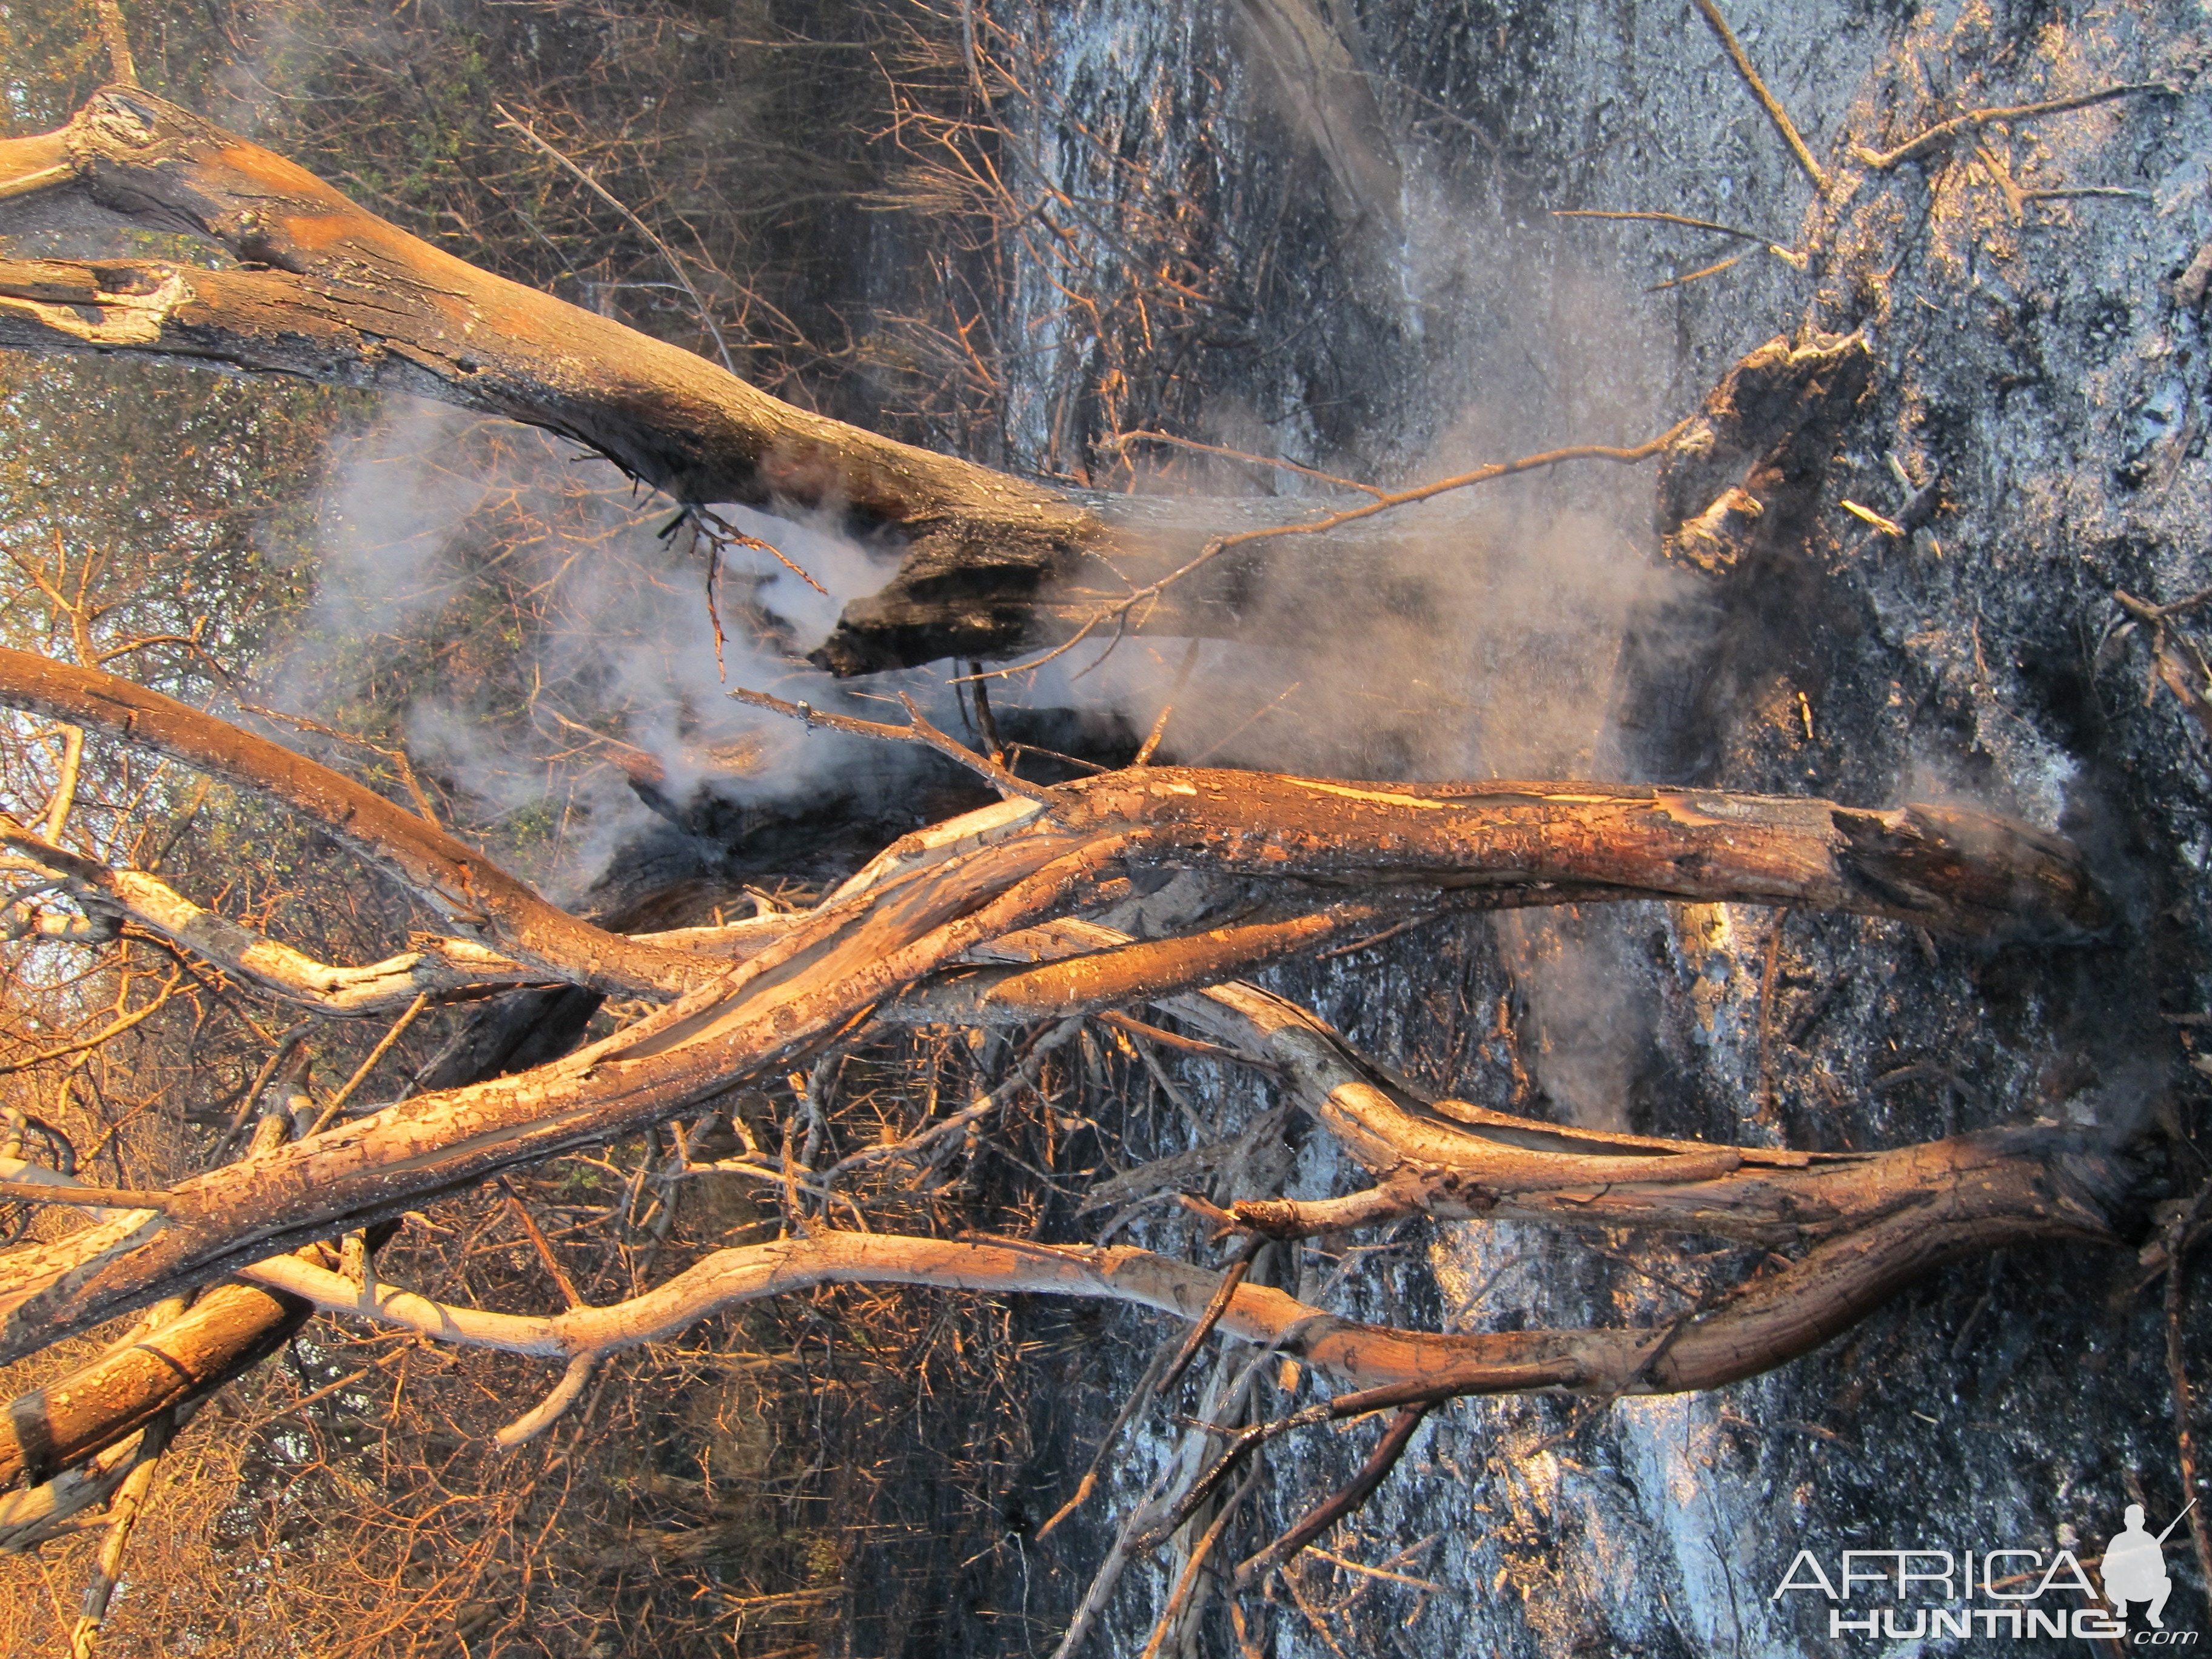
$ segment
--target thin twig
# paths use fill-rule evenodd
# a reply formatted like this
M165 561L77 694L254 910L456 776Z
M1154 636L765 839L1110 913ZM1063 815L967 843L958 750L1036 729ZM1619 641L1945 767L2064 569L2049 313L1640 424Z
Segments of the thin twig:
M501 1176L499 1182L514 1212L527 1235L541 1261L559 1289L568 1307L574 1309L583 1306L583 1299L552 1249L551 1245L507 1176Z
M970 659L970 689L978 736L984 746L984 751L994 763L1003 766L1007 763L1007 750L1000 737L995 720L990 707L986 686L981 676L981 661Z
M1553 210L1551 217L1662 222L1772 246L1774 240L1759 234L1712 222L1668 212L1589 210Z
M1439 1595L1449 1594L1446 1587L1433 1581L1358 1563L1331 1552L1315 1543L1307 1547L1312 1555L1342 1569L1372 1580L1395 1583Z
M1178 698L1182 692L1195 666L1203 641L1200 637L1194 637L1188 644L1183 659L1168 695L1147 736L1130 763L1132 769L1147 765L1158 747Z
M1847 498L1841 498L1839 503L1846 511L1884 534L1901 540L1909 538L1910 533L1900 525L1873 509Z
M2212 602L2212 588L2207 588L2167 604L2157 605L2137 598L2123 590L2115 590L2115 601L2132 616L2144 622L2158 623Z
M929 722L909 696L901 693L899 699L913 724L902 727L816 709L805 702L788 702L769 693L732 687L726 695L738 702L800 720L809 725L889 741L919 743L934 749L988 779L1003 792L1032 800L1051 810L1060 804L1051 790L1024 781L1003 766L967 747Z
M714 342L725 368L732 374L737 374L725 339L705 301L676 255L650 227L599 181L593 174L538 134L532 128L495 100L493 109L501 118L501 124L515 131L561 166L618 213L659 254L693 303L696 315Z
M1712 0L1695 0L1698 9L1731 58L1741 79L1760 105L1816 190L1825 194L1828 187L1828 177L1813 155L1789 116L1753 67L1745 50Z
M1212 1042L1177 1034L1121 1012L1109 1010L1095 1014L1094 1018L1127 1034L1186 1053L1245 1065L1279 1076L1284 1069L1274 1061Z
M1425 1402L1401 1409L1357 1476L1272 1545L1239 1566L1235 1580L1239 1589L1264 1578L1266 1574L1285 1565L1299 1552L1364 1504L1395 1467L1431 1407Z
M427 991L419 993L409 1007L401 1014L350 1078L319 1113L308 1133L319 1133L334 1121L349 1098L428 1005L430 994Z
M62 1183L41 1183L0 1180L0 1200L125 1210L167 1211L174 1201L174 1194L164 1190L122 1188Z
M1141 1656L1141 1659L1156 1659L1164 1639L1188 1600L1199 1577L1226 1529L1246 1499L1255 1492L1263 1472L1256 1468L1241 1487L1225 1503L1193 1551Z
M1162 1395L1169 1394L1200 1350L1232 1299L1237 1289L1246 1277L1257 1254L1268 1241L1265 1236L1255 1232L1245 1242L1234 1262L1230 1266L1199 1320L1194 1323L1158 1386Z
M414 801L418 813L427 823L438 825L441 823L403 748L390 748L305 716L240 700L237 706L247 713L301 730L324 736L340 743L368 750L392 763Z
M2182 1316L2186 1263L2185 1236L2212 1197L2212 1183L2207 1183L2191 1208L2174 1216L2166 1233L2167 1274L2163 1297L2167 1364L2172 1395L2177 1449L2185 1501L2192 1504L2199 1496L2189 1383L2185 1360ZM2201 1504L2188 1510L2191 1535L2203 1583L2212 1584L2212 1534L2208 1528Z
M1261 706L1238 726L1187 763L1193 767L1202 766L1228 747L1265 717L1275 712L1303 687L1303 680L1293 682L1269 702Z
M1462 1391L1450 1384L1401 1383L1342 1395L1236 1431L1212 1466L1197 1477L1170 1511L1135 1541L1133 1548L1140 1553L1154 1548L1176 1531L1249 1454L1259 1447L1286 1433L1333 1421L1347 1420L1382 1410L1418 1406L1425 1412ZM1532 1386L1541 1386L1556 1373L1547 1371L1527 1379Z
M1158 1373L1170 1357L1170 1343L1160 1343L1146 1370L1101 1441L1074 1494L1034 1534L1034 1541L1041 1541L1083 1504L1096 1489L1102 1469L1123 1430L1142 1410L1157 1391Z
M1327 1625L1325 1613L1313 1605L1305 1594L1299 1574L1285 1571L1283 1576L1284 1583L1298 1611L1337 1659L1349 1659L1347 1653Z
M763 539L744 532L708 507L694 504L684 510L695 520L705 520L723 543L768 553L819 593L830 598L829 591L823 584L774 544Z
M2115 590L2114 599L2135 621L2148 626L2153 680L2145 689L2145 705L2154 698L2155 684L2164 683L2209 739L2212 739L2212 702L2205 696L2205 688L2212 688L2212 672L2197 647L2185 634L2167 625L2172 617L2212 599L2212 589L2199 592L2165 605L2154 605L2121 590Z
M1346 525L1455 491L1526 472L1577 460L1597 460L1634 465L1658 455L1692 423L1690 416L1644 444L1634 447L1576 446L1482 466L1468 472L1380 497L1367 504L1295 525L1256 528L1215 537L1182 566L1094 613L1069 640L1029 661L989 671L989 677L1004 678L1040 667L1071 650L1106 623L1123 623L1136 607L1158 598L1170 587L1227 551L1273 538L1326 534Z
M1738 254L1701 268L1650 286L1644 291L1649 294L1655 294L1685 286L1693 282L1724 272L1741 262L1745 256Z
M706 538L708 546L708 566L704 580L704 596L712 633L719 684L726 687L727 677L725 651L726 638L719 613L717 589L721 572L722 538L708 533ZM694 519L695 531L694 547L696 550L697 520Z
M223 1134L209 1156L210 1168L228 1161L229 1149L258 1109L263 1093L277 1077L280 1069L289 1069L313 1023L303 1019L285 1030L246 1089Z
M1370 948L1392 938L1407 929L1437 918L1432 915L1418 915L1407 918L1380 932L1324 951L1317 952L1313 959L1318 961L1352 953Z
M1874 171L1885 172L1947 143L1961 134L1995 122L2007 122L2074 111L2131 96L2153 94L2176 94L2176 88L2162 82L2119 85L2094 92L2018 106L1986 107L1971 111L1937 124L1894 149L1881 153L1855 143L1852 150L1861 162Z
M1759 1102L1760 1115L1771 1120L1776 1107L1771 1060L1771 1044L1774 1024L1774 1005L1783 936L1790 912L1787 906L1778 908L1769 933L1762 969L1758 1034Z
M1285 471L1378 498L1386 493L1380 488L1280 459L1202 442L1158 431L1143 430L1122 434L1115 441L1115 447L1124 448L1136 441L1150 441L1218 456L1261 466Z

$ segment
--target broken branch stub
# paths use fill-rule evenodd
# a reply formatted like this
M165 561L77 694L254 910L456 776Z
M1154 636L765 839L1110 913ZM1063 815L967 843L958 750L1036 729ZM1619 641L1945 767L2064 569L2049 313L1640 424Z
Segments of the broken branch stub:
M1666 556L1710 574L1723 574L1753 557L1796 544L1812 523L1844 422L1869 385L1875 359L1863 337L1813 335L1798 345L1779 337L1754 349L1730 369L1661 462L1656 522Z

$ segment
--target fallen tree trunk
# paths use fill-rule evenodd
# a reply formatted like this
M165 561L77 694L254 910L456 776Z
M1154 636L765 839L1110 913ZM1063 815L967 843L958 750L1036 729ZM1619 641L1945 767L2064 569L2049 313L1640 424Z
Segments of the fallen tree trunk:
M808 414L758 392L702 358L471 265L363 210L295 164L134 86L99 90L63 131L0 143L0 200L58 195L138 227L196 233L221 245L246 268L214 270L152 261L8 262L0 267L0 324L7 344L26 349L141 350L356 386L382 386L528 422L585 443L680 501L841 506L878 523L950 531L969 521L1044 547L1085 531L1089 516L1048 490Z
M1608 1133L1545 1124L1449 1100L1425 1103L1377 1073L1323 1022L1256 987L1235 983L1160 998L1163 1009L1280 1072L1298 1104L1383 1177L1377 1188L1340 1200L1236 1201L1227 1213L1237 1225L1280 1239L1382 1224L1419 1212L1446 1218L1512 1219L1580 1229L1641 1229L1717 1235L1769 1246L1815 1243L1807 1259L1737 1293L1647 1370L1623 1371L1649 1337L1620 1332L1558 1333L1557 1367L1486 1339L1410 1363L1365 1327L1340 1351L1317 1345L1310 1356L1363 1388L1394 1383L1477 1392L1538 1386L1632 1392L1709 1386L1765 1370L1817 1346L1922 1274L1960 1256L2009 1244L2072 1240L2116 1243L2107 1212L2129 1186L2128 1170L2096 1134L2048 1126L2000 1130L1875 1153L1809 1153ZM307 1256L278 1256L242 1270L250 1285L217 1287L179 1320L126 1342L59 1382L18 1399L0 1429L0 1486L19 1475L32 1485L122 1439L164 1410L196 1401L270 1352L315 1307L410 1327L434 1338L570 1360L577 1380L511 1427L508 1444L533 1437L570 1402L586 1372L608 1353L670 1335L724 1306L830 1280L1110 1295L1194 1317L1188 1295L1158 1288L1198 1272L1145 1254L1051 1251L1048 1266L1026 1256L1017 1273L989 1249L893 1238L842 1245L721 1252L641 1299L544 1318L446 1308L390 1285L346 1281ZM1045 962L1126 948L1127 935L1091 923L1062 921L1013 935L988 947L991 954ZM753 953L798 919L736 929ZM1069 1261L1142 1264L1072 1280ZM1248 1308L1228 1328L1241 1332L1258 1316Z
M882 592L854 601L813 659L843 676L955 657L996 656L1064 642L1116 608L1115 628L1178 636L1291 638L1302 625L1339 632L1383 628L1431 609L1429 580L1394 538L1372 534L1364 519L1387 503L1289 500L1181 501L1061 490L898 442L783 404L700 356L467 264L370 214L291 162L134 86L100 89L61 131L0 142L0 229L14 202L65 220L205 236L239 264L224 270L155 259L0 261L0 348L40 353L140 353L426 397L534 425L587 446L685 506L736 501L780 513L838 512L854 533L897 546L902 564ZM1638 462L1662 453L1656 442L1633 450L1582 449L1482 470L1468 483L1572 458Z
M1814 1249L1775 1279L1753 1281L1713 1313L1668 1333L1566 1332L1459 1340L1346 1327L1332 1346L1310 1310L1226 1303L1228 1328L1285 1342L1351 1383L1443 1389L1696 1388L1753 1373L1816 1346L1930 1267L1969 1252L2051 1238L2112 1239L2105 1211L2126 1179L2109 1154L2080 1134L2011 1130L1873 1155L1814 1155L1560 1130L1453 1102L1423 1103L1367 1066L1326 1024L1248 985L1192 990L1249 962L1385 920L1455 908L1660 896L1796 902L1917 919L1958 933L2078 936L2102 921L2098 894L2070 845L1996 817L1919 806L1869 814L1816 802L1592 785L1388 786L1163 768L1103 775L975 812L898 842L816 911L658 936L653 949L698 964L699 989L586 1054L495 1084L446 1088L159 1194L160 1209L100 1216L82 1233L0 1258L7 1339L19 1353L158 1295L234 1270L284 1296L231 1285L183 1320L21 1401L0 1474L45 1474L100 1449L252 1363L307 1302L571 1362L568 1380L509 1435L534 1434L574 1399L599 1355L664 1334L718 1305L830 1278L1109 1294L1194 1316L1182 1285L1200 1271L1148 1256L1048 1250L1015 1270L923 1240L875 1239L843 1255L725 1253L638 1302L539 1321L447 1309L275 1252L564 1148L665 1118L882 1012L904 1020L1030 1020L1146 999L1279 1069L1299 1102L1382 1179L1377 1189L1342 1200L1236 1204L1237 1224L1280 1237L1426 1212L1706 1232ZM379 816L307 761L231 742L223 723L87 672L63 680L18 672L17 694L70 713L350 824L364 854L395 862ZM100 894L134 890L73 855L17 836ZM1053 914L1087 906L1155 939ZM402 850L418 847L419 824L397 825ZM1220 909L1263 920L1201 926ZM505 908L532 915L526 889Z

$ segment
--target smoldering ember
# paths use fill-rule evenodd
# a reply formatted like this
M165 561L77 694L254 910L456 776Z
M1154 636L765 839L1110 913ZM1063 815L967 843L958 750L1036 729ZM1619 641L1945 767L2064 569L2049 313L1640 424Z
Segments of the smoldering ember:
M13 0L0 10L0 1653L356 1656L1776 1655L2193 1647L2212 1620L2212 1534L2198 1451L2212 1319L2191 1270L2212 1223L2212 706L2207 289L2212 287L2212 33L2190 3L1444 0Z

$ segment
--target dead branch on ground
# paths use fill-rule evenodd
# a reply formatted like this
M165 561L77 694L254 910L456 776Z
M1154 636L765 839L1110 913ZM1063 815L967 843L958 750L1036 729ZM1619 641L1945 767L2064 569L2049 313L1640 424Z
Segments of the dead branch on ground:
M2163 82L2121 85L2024 105L1978 108L1937 123L1893 149L1881 152L1855 143L1852 152L1863 165L1876 172L1888 172L1905 162L1947 148L1956 140L1990 124L2028 119L2079 110L2130 97L2154 94L2177 95L2177 89Z

